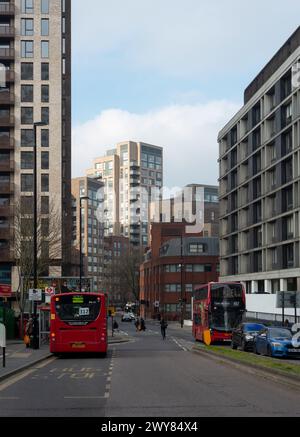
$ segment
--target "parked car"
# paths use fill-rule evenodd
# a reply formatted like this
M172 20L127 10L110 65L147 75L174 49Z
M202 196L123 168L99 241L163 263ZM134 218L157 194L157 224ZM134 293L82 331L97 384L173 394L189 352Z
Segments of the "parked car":
M256 323L241 323L237 328L233 330L232 339L232 349L240 348L244 351L253 350L254 340L259 333L266 328L265 325Z
M255 338L254 347L254 352L257 354L267 355L271 357L300 357L300 341L298 341L298 347L295 347L292 341L293 339L293 335L289 329L286 328L270 327L264 330Z
M122 322L131 322L135 320L135 315L132 313L124 313L122 317Z

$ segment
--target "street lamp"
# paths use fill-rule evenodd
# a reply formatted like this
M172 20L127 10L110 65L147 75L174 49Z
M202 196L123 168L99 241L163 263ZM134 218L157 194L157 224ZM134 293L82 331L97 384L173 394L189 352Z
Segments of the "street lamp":
M34 193L33 204L34 208L33 215L33 250L34 254L33 265L34 289L36 290L38 286L38 275L37 271L38 259L38 238L37 221L38 217L37 200L37 180L38 176L37 167L37 128L39 127L46 126L46 123L42 122L36 122L33 124L34 128L34 182ZM39 349L38 333L37 310L37 303L38 302L34 301L34 306L33 329L33 349Z
M79 291L82 292L82 285L83 267L83 260L82 241L82 201L85 200L89 200L91 199L87 196L83 196L85 197L80 197L80 216L79 220L80 238L80 243L79 241L80 247L80 276L79 287Z
M185 312L185 296L186 298L185 289L185 283L183 275L184 275L184 271L185 267L184 263L183 242L183 236L181 232L181 262L180 266L181 276L181 328L185 327L184 326Z

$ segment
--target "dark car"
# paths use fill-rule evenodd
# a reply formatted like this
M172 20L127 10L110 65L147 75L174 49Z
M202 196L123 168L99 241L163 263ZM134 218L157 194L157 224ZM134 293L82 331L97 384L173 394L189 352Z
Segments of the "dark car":
M232 338L232 349L240 348L244 351L253 350L254 340L259 333L266 328L263 324L253 323L242 323L233 331Z
M300 342L298 339L294 338L292 333L288 328L269 327L264 330L256 337L254 345L254 351L256 354L267 355L271 357L300 357Z

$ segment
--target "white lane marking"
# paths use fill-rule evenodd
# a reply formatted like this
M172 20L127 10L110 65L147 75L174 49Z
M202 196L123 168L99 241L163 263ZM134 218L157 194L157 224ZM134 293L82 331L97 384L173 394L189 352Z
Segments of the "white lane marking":
M18 397L0 397L0 401L6 400L4 401L15 400L20 400L20 398Z
M107 382L111 382L112 377L111 379L111 377L107 377Z
M185 352L189 351L182 345L177 341L177 338L176 340L173 336L172 339L177 345L178 346Z
M106 392L104 396L105 399L108 399L110 397L110 393L108 392Z
M64 396L64 399L72 400L73 399L77 400L90 399L105 399L105 396Z

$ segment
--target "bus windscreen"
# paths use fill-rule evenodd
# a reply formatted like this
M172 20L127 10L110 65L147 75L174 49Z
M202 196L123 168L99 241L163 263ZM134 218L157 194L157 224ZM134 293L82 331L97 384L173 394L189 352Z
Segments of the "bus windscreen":
M95 321L98 317L100 313L101 303L101 298L96 296L72 295L63 295L65 296L58 297L55 303L55 307L57 315L61 321L70 323L75 322L83 322L87 323Z
M224 331L230 331L235 328L237 324L241 322L244 310L243 293L243 287L239 284L216 284L212 286L211 293L211 304L212 308L211 315L211 325L213 329Z

